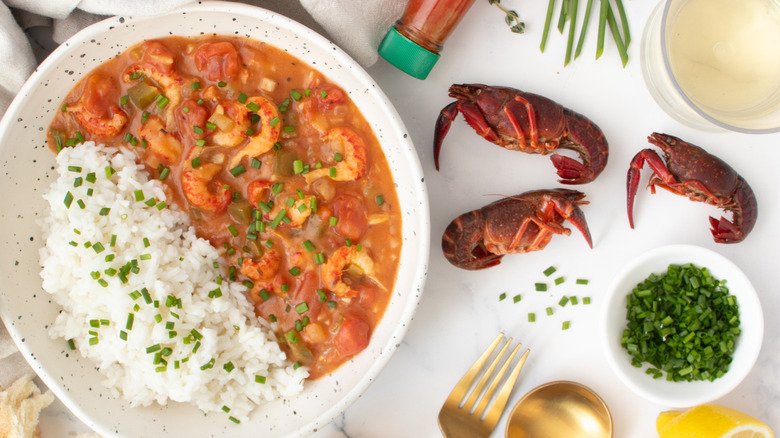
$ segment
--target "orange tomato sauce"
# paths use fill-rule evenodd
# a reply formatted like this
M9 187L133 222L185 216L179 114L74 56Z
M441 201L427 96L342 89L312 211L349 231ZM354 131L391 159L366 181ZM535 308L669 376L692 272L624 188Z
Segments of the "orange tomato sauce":
M68 93L46 136L54 151L86 140L132 149L151 175L163 181L170 199L189 216L198 234L224 253L227 280L245 283L257 316L270 322L290 360L310 368L310 379L324 375L364 349L386 308L397 274L401 245L401 214L390 169L372 129L345 91L310 66L283 51L256 40L227 36L169 37L139 43L91 71Z

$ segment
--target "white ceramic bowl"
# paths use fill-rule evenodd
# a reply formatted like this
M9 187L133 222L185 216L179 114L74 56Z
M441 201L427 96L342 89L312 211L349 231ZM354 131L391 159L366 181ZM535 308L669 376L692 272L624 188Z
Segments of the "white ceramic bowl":
M290 437L307 435L324 426L343 411L373 382L400 343L419 301L427 268L430 226L427 195L419 160L401 119L386 96L360 66L334 44L309 29L289 19L266 10L237 3L205 2L153 17L114 17L90 27L71 38L46 59L23 87L0 124L0 190L4 195L0 218L0 236L4 249L0 254L0 307L5 324L28 361L46 384L81 420L104 436L163 437L207 436L214 437ZM236 425L217 415L205 415L192 405L181 404L132 408L106 391L92 362L72 355L62 340L50 340L46 329L59 311L41 287L38 250L43 241L36 220L45 207L41 194L53 179L54 154L45 146L45 132L60 102L84 73L141 40L170 35L197 35L207 33L250 36L285 50L314 67L340 85L362 111L383 146L396 183L403 216L403 245L399 272L390 303L367 348L333 374L308 383L300 396L267 404L255 410L249 422Z
M677 408L683 408L710 402L724 396L736 387L747 375L755 363L761 348L764 330L763 315L758 296L746 275L732 262L714 251L691 245L670 245L648 251L626 265L615 278L606 295L601 319L600 334L609 364L623 383L640 396L657 404ZM727 281L726 285L730 294L735 296L739 305L741 333L737 340L733 361L725 375L713 381L671 382L664 377L656 379L645 373L647 365L640 368L632 366L631 357L621 344L621 338L627 322L626 313L627 296L635 287L652 273L660 274L666 272L669 265L691 263L699 267L707 267L715 278Z

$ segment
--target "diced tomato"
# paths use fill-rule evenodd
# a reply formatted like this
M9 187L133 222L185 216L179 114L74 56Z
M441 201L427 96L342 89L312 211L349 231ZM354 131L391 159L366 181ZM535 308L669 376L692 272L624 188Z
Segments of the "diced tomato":
M341 325L336 338L336 348L339 354L343 357L349 357L365 349L369 343L371 330L369 324L362 318L356 315L348 315Z
M110 118L112 115L110 108L118 103L118 88L113 78L100 74L93 74L87 79L80 102L82 104L85 111L97 118Z
M318 101L319 99L319 105L321 109L326 110L330 109L334 106L344 104L346 101L344 93L340 88L330 85L323 85L316 90Z
M336 231L342 236L354 240L359 240L364 234L368 227L368 222L365 202L362 198L351 194L342 194L334 199L331 203L335 216L338 220L336 227Z
M238 73L239 65L239 56L235 48L231 43L224 41L225 42L206 43L199 47L195 53L195 63L198 70L205 74L209 80L214 81L221 79L231 79Z
M202 139L211 131L206 128L206 123L209 116L208 111L203 105L199 105L194 99L188 99L181 104L176 110L176 116L178 123L180 132L185 143L190 146L196 141ZM201 129L194 129L198 127Z

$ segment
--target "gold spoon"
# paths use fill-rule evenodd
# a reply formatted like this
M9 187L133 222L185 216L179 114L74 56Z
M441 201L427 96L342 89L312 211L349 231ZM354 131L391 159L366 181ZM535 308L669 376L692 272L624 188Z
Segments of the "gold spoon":
M612 419L608 407L600 397L584 385L568 381L554 381L535 388L522 397L514 407L507 423L506 438L611 438L613 431Z

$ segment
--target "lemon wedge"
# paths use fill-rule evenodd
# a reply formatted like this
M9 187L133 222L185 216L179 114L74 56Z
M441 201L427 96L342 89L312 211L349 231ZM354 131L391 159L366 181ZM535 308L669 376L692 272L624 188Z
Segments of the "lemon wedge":
M660 438L774 438L773 434L767 425L749 415L733 409L716 405L700 405L684 412L672 411L661 412L658 416L656 422L656 427Z

